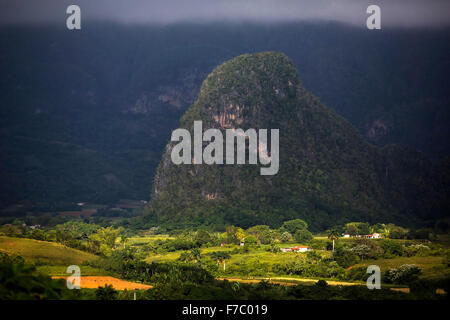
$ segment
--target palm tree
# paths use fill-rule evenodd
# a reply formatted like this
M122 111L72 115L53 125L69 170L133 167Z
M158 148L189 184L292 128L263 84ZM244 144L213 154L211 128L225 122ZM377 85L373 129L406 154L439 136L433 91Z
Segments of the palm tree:
M128 238L126 234L122 234L120 237L120 241L123 245L124 250L125 249L125 245Z
M225 260L231 257L230 253L222 251L212 252L211 256L218 261L218 265L219 263L223 263L223 269L225 272L226 268L226 264Z
M332 240L333 245L332 250L334 253L335 245L335 240L339 238L340 237L340 233L338 229L334 227L335 228L332 228L327 231L328 237L331 241Z
M184 262L190 262L192 259L192 255L188 252L182 252L179 257L178 260Z
M105 286L103 287L98 287L95 292L97 300L116 300L117 295L117 291L114 289L112 285L105 284Z
M200 249L196 248L192 248L194 249L191 249L191 255L193 259L196 262L201 259L201 253Z
M384 238L389 238L390 230L387 225L384 224L382 225L384 229L383 230L382 234Z

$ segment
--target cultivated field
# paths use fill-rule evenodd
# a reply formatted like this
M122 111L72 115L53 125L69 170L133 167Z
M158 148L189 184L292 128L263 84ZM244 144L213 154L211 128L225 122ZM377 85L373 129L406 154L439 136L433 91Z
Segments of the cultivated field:
M114 289L119 290L145 290L153 288L153 286L127 281L108 276L82 276L80 283L81 288L91 289L95 289L99 287L102 287L106 285L112 285ZM54 276L51 278L58 279L62 278L67 279L67 277Z

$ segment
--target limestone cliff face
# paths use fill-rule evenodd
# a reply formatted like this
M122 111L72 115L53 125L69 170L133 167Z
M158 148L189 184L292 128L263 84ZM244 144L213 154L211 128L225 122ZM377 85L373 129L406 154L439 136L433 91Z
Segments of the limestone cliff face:
M194 120L203 120L203 130L214 128L222 130L231 128L280 129L280 170L276 176L260 176L259 165L173 165L170 156L174 143L168 144L156 174L150 204L144 216L150 221L182 225L215 224L235 224L246 226L257 224L279 225L284 219L303 218L314 228L318 229L350 220L375 221L398 221L407 206L404 201L392 201L384 186L391 182L384 176L387 165L383 152L365 142L355 128L328 108L303 88L298 72L293 62L284 54L269 52L240 56L219 66L204 80L197 99L181 119L180 126L193 132ZM407 188L412 187L409 182L402 181Z
M219 124L221 128L225 129L226 128L232 128L243 123L244 119L242 114L243 108L242 106L234 106L234 105L230 103L229 106L225 106L222 111L221 109L218 114L213 116L214 121Z

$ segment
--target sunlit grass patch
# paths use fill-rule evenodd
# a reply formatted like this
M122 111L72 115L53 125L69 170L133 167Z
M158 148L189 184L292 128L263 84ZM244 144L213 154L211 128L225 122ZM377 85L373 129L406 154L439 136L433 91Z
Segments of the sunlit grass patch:
M72 264L79 265L85 261L91 261L97 259L98 257L92 254L64 246L64 245L56 243L29 239L0 236L0 251L10 254L18 255L24 258L29 263L39 263L51 265L63 265L68 266Z
M421 257L415 256L413 257L398 257L390 259L383 259L371 260L363 261L355 266L359 266L378 265L383 273L390 268L398 268L404 264L414 264L421 268L422 272L421 277L426 278L440 278L446 276L450 276L450 268L443 264L443 257L439 256L435 256Z
M37 266L36 269L38 272L52 276L67 276L70 275L66 273L67 267L65 266L54 266L46 265L44 266ZM106 276L110 274L107 271L89 266L80 265L81 276Z

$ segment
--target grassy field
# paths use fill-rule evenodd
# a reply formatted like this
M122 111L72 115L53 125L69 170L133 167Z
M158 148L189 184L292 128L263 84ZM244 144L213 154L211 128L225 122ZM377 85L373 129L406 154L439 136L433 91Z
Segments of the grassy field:
M421 278L433 279L434 278L441 278L444 276L450 276L450 268L446 267L442 262L444 257L437 256L419 257L415 256L413 257L398 257L391 259L386 259L368 260L358 264L356 266L378 265L383 273L390 268L397 268L404 264L414 264L421 268L422 270Z
M292 262L301 257L305 256L305 253L287 252L272 253L266 250L269 246L263 245L259 248L253 248L247 253L234 253L231 258L226 261L228 265L255 261L262 263L274 264L275 263L287 263ZM144 259L148 262L169 262L178 259L183 250L161 254L153 254ZM219 246L204 248L200 249L202 255L206 255L212 252L223 251L227 251L231 253L234 250L243 248L237 245L228 245L223 247ZM284 246L293 246L298 244L287 244Z
M45 266L37 266L36 268L38 272L52 276L60 276L60 277L69 275L66 273L67 267L68 266L43 265ZM78 267L80 267L81 275L84 276L109 276L110 274L104 270L96 268L89 266L84 266L82 265Z
M306 253L284 252L274 253L267 251L268 245L263 245L259 248L253 248L248 252L240 252L236 253L236 249L241 249L242 247L235 245L228 245L223 247L219 246L200 249L202 255L207 255L212 252L219 251L223 251L234 252L229 259L226 260L226 267L230 270L234 267L243 268L247 265L260 265L262 268L265 264L268 269L275 264L285 264L297 261L306 257ZM420 267L422 271L420 278L432 279L450 276L450 269L444 265L442 256L429 256L425 257L416 256L412 257L398 257L391 259L381 259L364 261L352 267L374 265L380 266L382 273L390 268L398 268L404 264L414 264ZM149 263L154 262L172 262L179 258L184 251L178 251L159 254L151 254L144 260ZM306 281L306 279L301 279L297 276L287 276L282 280L297 280ZM255 272L250 272L247 277L257 279L259 275L256 269ZM320 252L323 257L330 256L332 252L321 250L314 250ZM277 278L277 275L268 272L266 277ZM287 247L296 245L296 243L282 244ZM241 274L231 271L238 278Z
M29 239L0 236L0 251L10 254L18 255L24 258L26 262L35 263L37 262L54 266L68 266L74 264L79 265L85 261L91 261L98 258L95 255L85 252L67 247L63 245L56 243Z
M92 254L67 247L56 243L29 239L0 236L0 251L21 256L28 262L36 265L39 272L54 276L67 276L66 271L67 266L74 264L79 265L83 276L113 276L106 271L81 264L85 261L91 261L99 258ZM292 282L300 281L305 282L315 280L311 279L303 279L297 276L281 276L273 274L269 271L265 272L261 270L269 270L276 264L285 264L306 258L306 253L286 252L273 253L267 250L271 246L265 245L253 247L247 252L240 245L226 245L199 249L204 257L213 252L226 251L232 253L231 258L226 260L227 273L229 277L241 278L241 269L248 279L268 278L279 281ZM390 268L397 268L404 264L415 264L422 269L421 278L432 279L450 275L450 268L443 264L443 256L429 256L425 257L416 256L412 257L398 257L391 259L381 259L364 261L352 267L374 265L380 266L382 273ZM132 237L127 240L127 245L138 247L159 240L174 239L166 235L154 235L156 236ZM179 251L148 255L145 260L149 263L156 262L171 262L177 260L184 251ZM331 255L331 251L314 250L321 253L322 257ZM292 247L298 243L278 244L282 247ZM247 270L250 265L254 266L254 270Z
M227 280L231 282L235 281L245 283L258 283L263 280L272 283L277 284L288 285L288 286L292 285L296 285L300 283L307 285L313 285L317 283L319 279L305 278L300 278L292 276L288 276L282 277L277 276L273 277L256 277L249 279L245 279L233 277L220 277L216 280ZM347 286L360 285L366 285L366 283L360 281L358 282L351 282L337 281L325 279L329 285ZM389 286L383 285L383 287L393 287Z
M126 244L131 246L136 245L142 245L146 244L151 243L157 240L171 240L176 238L172 237L171 237L167 235L151 235L153 236L133 237L128 238ZM120 238L118 238L116 242L120 242Z

